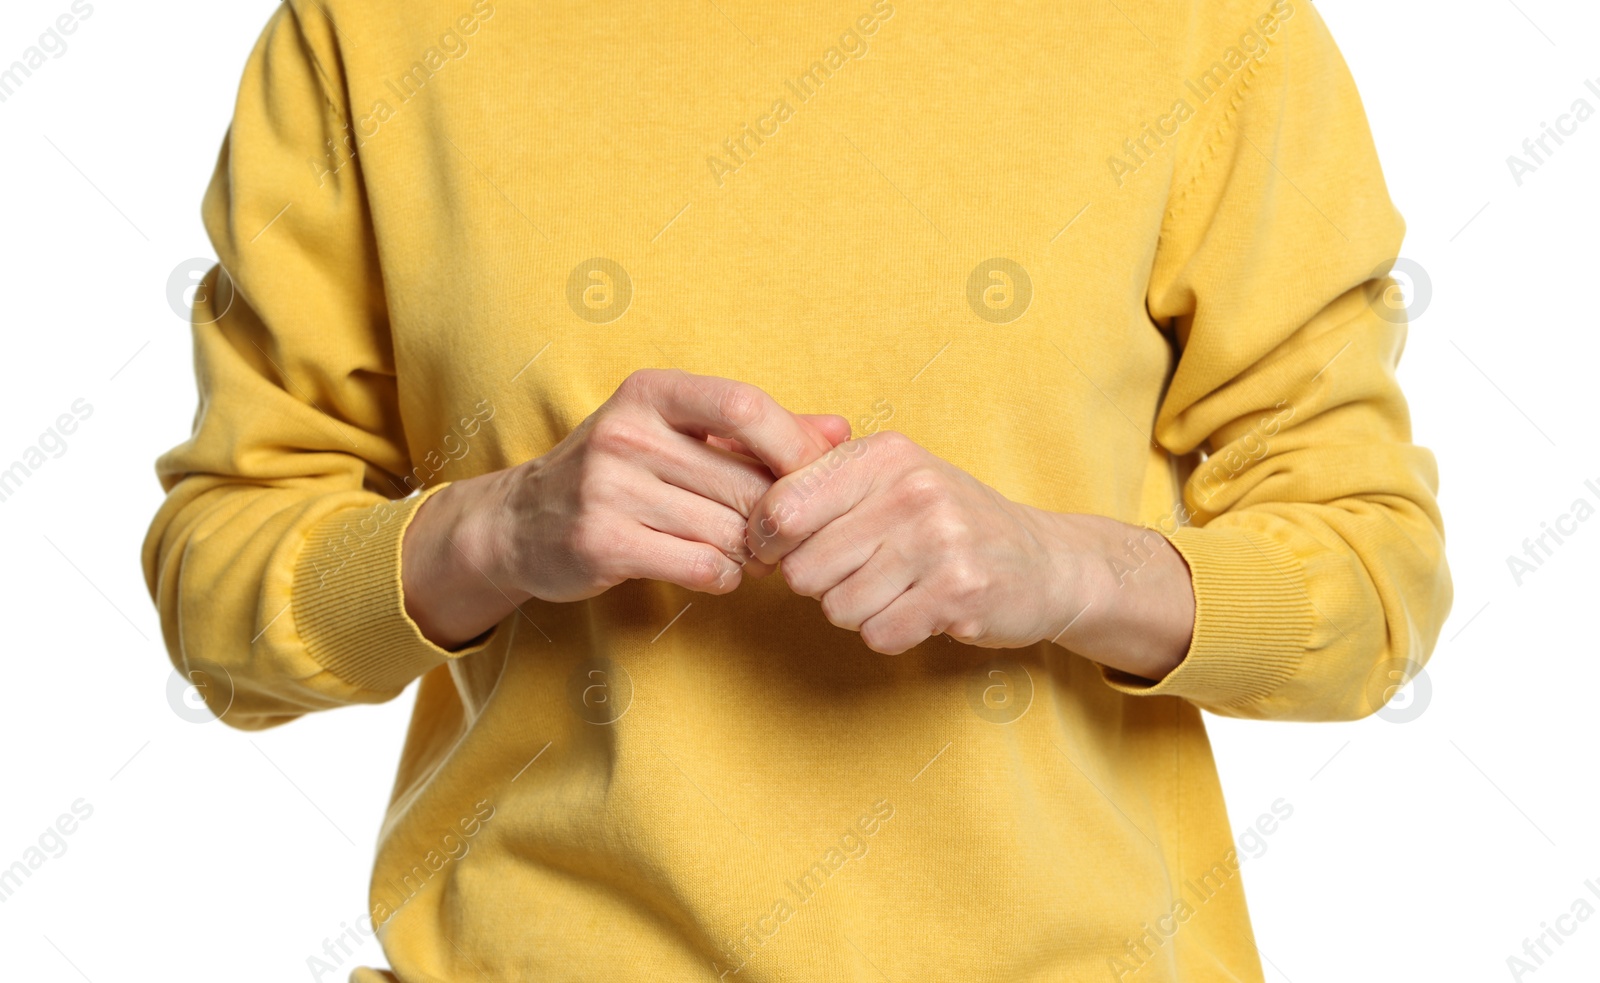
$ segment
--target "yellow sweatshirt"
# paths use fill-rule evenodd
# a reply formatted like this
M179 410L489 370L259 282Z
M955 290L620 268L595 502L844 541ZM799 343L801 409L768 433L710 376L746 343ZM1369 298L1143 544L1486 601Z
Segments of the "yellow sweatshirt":
M529 4L508 0L289 0L273 16L249 61L203 216L220 258L194 309L200 403L192 436L158 461L166 498L142 554L174 663L212 674L212 706L233 726L264 729L314 710L387 700L422 679L370 885L371 919L393 971L355 970L353 980L1154 981L1261 980L1235 851L1200 711L1263 719L1346 720L1369 713L1428 657L1450 603L1433 457L1415 444L1395 374L1406 326L1385 292L1404 228L1388 197L1358 94L1325 25L1309 1L757 0ZM1103 515L1165 531L1192 567L1198 614L1187 659L1158 686L1121 676L1051 644L1001 653L934 638L897 658L877 655L773 576L717 597L635 580L582 604L529 603L463 653L428 642L403 610L399 544L418 503L453 480L515 465L554 446L635 368L667 365L756 383L793 411L842 413L860 433L895 428L1018 502ZM312 971L329 980L354 969L331 955ZM1119 572L1136 577L1144 546L1132 540Z

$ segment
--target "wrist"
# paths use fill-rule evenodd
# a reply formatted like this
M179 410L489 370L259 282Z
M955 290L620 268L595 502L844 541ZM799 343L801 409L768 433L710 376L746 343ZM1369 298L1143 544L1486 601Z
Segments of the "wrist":
M1059 514L1066 557L1059 565L1067 599L1060 603L1062 632L1052 641L1098 663L1144 678L1158 680L1172 671L1186 656L1194 624L1195 599L1187 563L1161 532L1098 515Z
M1098 634L1097 626L1105 613L1106 595L1115 588L1115 581L1102 557L1107 531L1097 520L1101 517L1074 513L1046 513L1050 534L1048 540L1051 560L1046 590L1047 619L1043 639L1084 654L1084 644Z
M517 551L512 541L515 523L511 521L508 490L512 468L461 480L435 498L441 498L450 491L457 494L446 504L449 510L445 519L452 551L461 565L471 571L481 584L494 586L513 603L519 604L533 596L523 588L521 575L514 562Z
M530 595L517 589L501 564L495 510L493 474L457 481L439 490L420 505L407 529L402 546L402 579L406 611L426 638L445 649L459 648L487 631Z

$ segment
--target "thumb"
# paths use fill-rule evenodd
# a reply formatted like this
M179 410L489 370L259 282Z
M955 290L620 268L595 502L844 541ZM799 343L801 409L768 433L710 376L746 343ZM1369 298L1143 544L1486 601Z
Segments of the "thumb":
M847 418L834 414L794 414L796 421L817 446L818 456L850 438L851 428ZM706 436L707 442L723 449L752 458L757 457L739 440L713 436Z
M825 439L830 449L850 439L851 433L851 425L845 417L835 414L796 414L802 425L813 430Z

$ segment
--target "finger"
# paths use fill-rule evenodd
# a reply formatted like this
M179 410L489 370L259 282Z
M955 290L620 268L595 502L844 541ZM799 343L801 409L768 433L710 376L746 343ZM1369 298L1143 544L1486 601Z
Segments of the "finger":
M859 631L865 623L888 608L911 587L915 579L915 572L910 563L886 544L878 549L866 563L823 595L821 601L822 612L832 624L846 629Z
M828 442L829 446L835 446L851 438L851 425L845 417L835 414L797 414L797 418L805 425L812 427Z
M741 565L749 559L744 516L735 510L701 495L667 483L658 483L649 502L637 517L650 529L685 540L714 546Z
M714 447L730 452L753 458L753 454L738 441L711 435L705 436L705 442Z
M780 560L816 532L847 513L865 499L872 486L874 468L869 464L871 439L861 439L844 442L801 471L780 478L750 512L749 543L755 556L768 563Z
M915 584L886 608L869 618L861 625L860 632L864 643L873 650L886 655L899 655L943 630L929 594Z
M615 546L614 570L624 579L647 579L672 583L694 591L715 594L725 594L736 588L741 580L741 565L715 546L683 539L639 525L619 532Z
M851 428L848 420L844 417L832 414L795 414L801 425L814 431L831 446L835 446L850 438ZM739 441L709 435L705 440L714 446L750 457L756 456Z
M776 565L763 562L752 556L746 560L742 569L743 576L747 579L761 579L769 575L777 569Z
M806 465L830 449L826 440L813 429L803 426L792 413L777 404L772 397L754 385L711 376L697 376L678 370L642 370L629 377L622 389L651 405L668 425L681 432L701 439L710 436L739 441L754 457L764 463L774 475L786 475Z
M755 459L709 445L704 440L674 431L666 431L663 439L656 442L655 451L643 464L646 469L664 482L713 501L746 517L772 485L774 479L767 467Z
M794 593L819 599L868 563L882 543L884 529L871 529L861 508L843 516L819 530L783 557L781 563L784 579Z

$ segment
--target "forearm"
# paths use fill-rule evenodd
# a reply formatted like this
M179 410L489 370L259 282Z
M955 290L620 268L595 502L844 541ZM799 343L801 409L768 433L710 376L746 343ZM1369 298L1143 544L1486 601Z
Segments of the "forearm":
M1160 532L1096 515L1065 513L1043 513L1048 527L1054 530L1050 547L1057 557L1058 585L1066 584L1065 601L1055 605L1061 612L1059 630L1052 641L1099 664L1157 682L1181 664L1188 651L1195 620L1195 599L1188 564Z
M405 609L426 638L445 649L458 649L485 633L533 595L518 588L494 560L497 544L493 517L503 493L500 472L457 481L423 502L406 531L401 556Z

